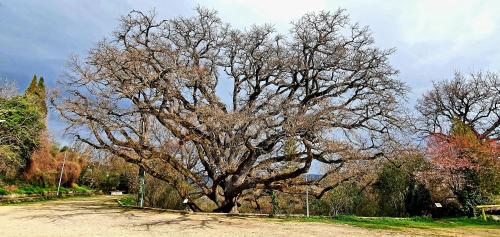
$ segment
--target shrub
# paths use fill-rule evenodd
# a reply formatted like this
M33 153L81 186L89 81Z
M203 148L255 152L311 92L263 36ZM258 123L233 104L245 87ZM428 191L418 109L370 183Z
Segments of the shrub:
M145 206L162 208L169 209L183 209L185 204L182 204L182 199L177 190L170 185L165 182L149 176L147 176L146 178L145 199L144 197Z
M65 151L57 153L55 157L56 164L57 170L58 168L57 173L59 173L62 166L64 159L65 154L66 156L66 160L64 168L64 170L62 178L62 183L66 185L64 186L70 187L74 184L76 184L79 178L82 171L81 165L78 158L79 154L75 152L69 150L65 150Z
M57 165L56 161L52 156L47 146L46 147L47 142L44 142L44 145L38 149L32 154L27 168L24 173L24 177L26 181L33 184L44 187L52 187L56 185L57 181Z
M80 193L88 193L92 191L88 188L84 186L80 186L76 185L77 186L71 187L73 188L75 192Z
M133 196L126 196L126 197L119 199L119 201L122 205L129 206L135 206L137 203L137 199Z
M70 187L77 182L80 176L82 163L81 155L74 151L68 150L56 153L55 158L53 155L53 149L45 138L41 140L43 145L32 154L28 167L24 173L24 179L30 183L44 187L53 187L57 185L65 154L66 156L66 160L64 164L64 170L62 178L62 184L67 187Z
M373 200L371 200L364 188L360 186L355 182L346 182L341 184L326 194L320 199L313 198L311 204L312 213L319 215L327 215L334 216L342 214L347 215L375 216L378 210L377 203Z
M115 159L108 157L108 158L101 160L90 162L86 165L80 167L85 167L82 171L78 181L79 184L85 185L92 189L101 190L107 192L114 190L118 190L130 193L135 187L137 172L137 167L134 166L120 159Z
M417 174L422 170L426 170L428 165L424 158L419 154L409 154L401 156L399 160L384 163L381 170L378 175L378 178L374 186L378 196L379 202L380 215L385 216L394 216L398 217L424 215L430 212L432 202L430 192L426 186L417 179Z
M1 187L0 188L0 195L5 195L9 194L6 190Z

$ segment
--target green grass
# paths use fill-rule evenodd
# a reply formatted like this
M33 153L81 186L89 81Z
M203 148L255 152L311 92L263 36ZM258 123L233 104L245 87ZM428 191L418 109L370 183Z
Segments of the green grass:
M0 195L6 195L11 193L20 194L25 194L29 195L36 194L43 194L49 192L53 192L57 191L57 187L42 187L34 185L23 183L19 184L16 189L9 192L4 189L0 186ZM88 193L92 191L88 188L84 186L77 186L73 188L61 187L60 190L61 193L68 193L71 191L79 193Z
M133 196L126 196L124 197L119 199L118 202L122 205L127 206L131 206L136 205L137 201L136 201L137 199Z
M83 186L77 186L73 188L74 191L80 193L90 193L92 190L87 187Z
M16 189L12 191L11 192L11 193L24 194L42 194L46 192L52 191L52 189L48 188L41 187L32 185L21 185Z
M84 200L90 197L82 196L62 196L64 197L50 198L43 198L35 199L28 201L17 202L11 203L8 202L4 203L0 203L0 206L21 206L48 202L58 200Z
M344 215L340 215L335 217L320 217L298 218L288 217L281 220L285 221L318 222L329 223L346 224L364 228L383 229L419 228L444 228L469 227L500 228L500 222L490 219L486 222L479 218L470 218L464 217L439 219L435 220L429 217L394 218L388 217L361 217Z

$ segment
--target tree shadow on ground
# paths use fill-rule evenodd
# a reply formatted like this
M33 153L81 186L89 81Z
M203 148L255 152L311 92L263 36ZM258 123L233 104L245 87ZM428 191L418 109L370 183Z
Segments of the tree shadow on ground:
M18 219L47 219L54 223L57 220L69 218L77 216L94 215L101 215L124 214L130 213L131 209L129 208L122 208L113 202L108 200L104 201L98 200L86 200L82 201L60 201L45 203L35 206L32 205L20 206L18 210L34 213L31 215L21 217ZM39 214L36 212L43 212L43 214Z
M213 229L212 224L222 223L222 221L215 217L210 217L202 219L195 219L190 216L186 214L179 214L180 216L173 219L159 220L149 221L140 223L132 226L135 227L145 227L145 230L149 231L153 227L159 227L169 225L176 225L180 226L184 229L201 229L208 228Z
M225 225L240 225L231 221L236 219L245 220L250 217L236 216L224 216L194 215L178 213L172 213L168 211L137 209L119 206L114 200L108 198L106 199L68 201L57 201L34 206L28 205L18 207L22 211L32 213L31 215L20 217L17 219L27 220L42 219L51 222L55 222L76 217L88 216L85 218L90 218L97 216L111 216L111 218L118 216L126 217L128 219L133 219L135 223L123 227L127 228L134 227L147 231L153 228L172 225L179 226L183 229L212 229L214 225L222 224ZM164 213L169 215L161 216L156 216L153 221L143 217L154 214L159 215Z

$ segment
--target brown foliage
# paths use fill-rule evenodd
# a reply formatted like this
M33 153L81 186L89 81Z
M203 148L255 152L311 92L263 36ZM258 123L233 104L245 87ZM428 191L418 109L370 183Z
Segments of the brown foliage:
M24 172L24 177L26 181L40 185L45 186L55 186L58 172L57 171L58 168L56 159L51 155L50 151L46 143L38 149L33 152L28 163L27 169Z
M77 182L78 179L82 170L82 165L79 161L78 156L76 153L69 151L65 151L67 152L67 156L64 168L64 170L62 178L62 183L67 185L70 186ZM60 167L62 167L62 165L64 158L64 153L66 152L61 152L56 155L55 159L57 163L57 166L60 172Z
M33 152L29 161L27 169L24 171L23 175L26 181L43 186L54 186L57 184L61 170L65 152L67 155L62 179L62 183L68 186L74 185L78 179L82 170L82 167L85 163L85 158L81 155L70 150L57 153L54 158L52 154L52 150L48 148L49 146L48 142L44 141L41 147Z

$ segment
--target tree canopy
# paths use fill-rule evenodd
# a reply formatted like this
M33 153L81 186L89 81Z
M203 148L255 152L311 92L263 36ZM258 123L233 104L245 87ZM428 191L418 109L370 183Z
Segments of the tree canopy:
M73 129L88 129L89 134L75 133L80 140L98 149L105 150L142 167L154 177L173 183L177 176L183 177L198 188L198 195L205 195L217 205L216 211L228 212L234 209L238 197L245 191L252 189L281 189L302 187L305 181L293 179L309 171L313 161L341 166L344 161L342 153L359 151L358 159L370 159L377 155L376 149L381 143L380 136L387 133L398 124L398 101L405 93L406 87L394 77L397 73L388 62L388 57L394 50L377 49L368 28L350 23L344 10L307 14L293 23L289 35L279 35L271 25L253 26L246 30L234 29L220 19L214 11L199 8L195 17L158 20L153 14L134 11L121 19L121 24L110 40L100 41L82 61L77 58L72 59L72 71L63 83L67 96L53 98L56 108ZM297 145L294 154L282 151L291 139ZM312 192L317 195L327 188L317 185Z
M440 133L447 134L452 126L453 119L456 119L467 125L482 139L490 138L498 140L500 133L500 79L499 74L490 72L471 73L467 75L457 72L452 80L435 83L433 89L424 94L418 102L417 109L421 115L420 119L421 123L420 128L426 133Z

